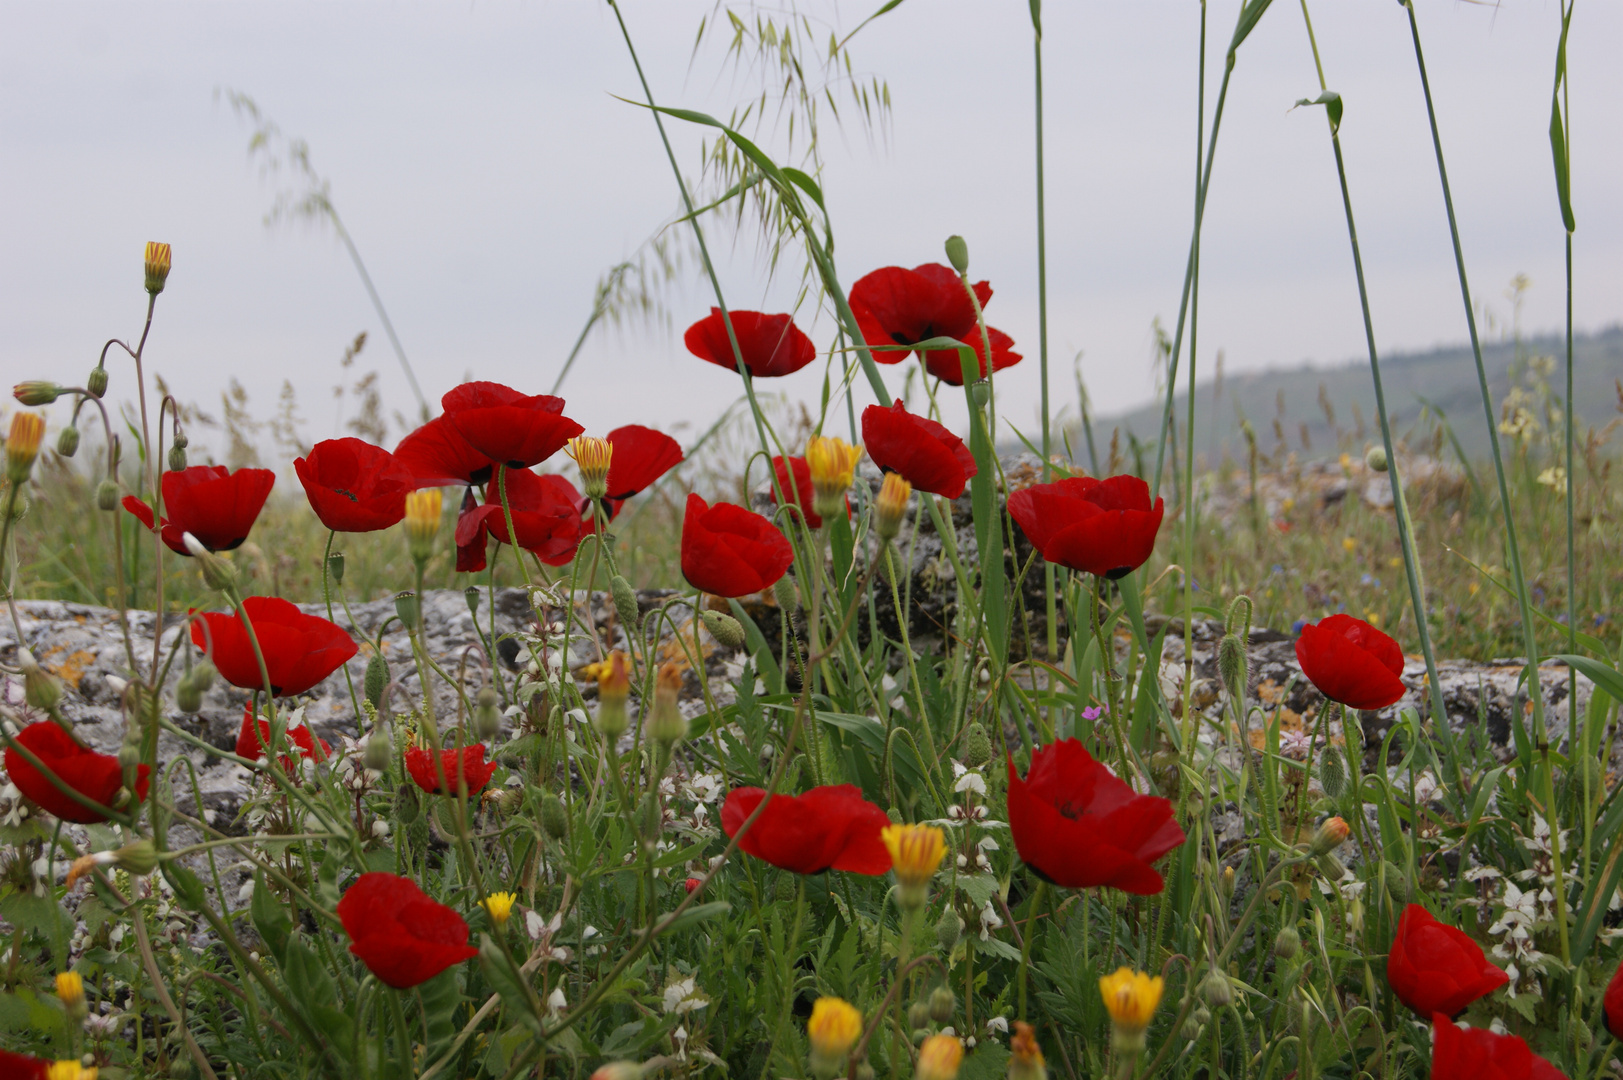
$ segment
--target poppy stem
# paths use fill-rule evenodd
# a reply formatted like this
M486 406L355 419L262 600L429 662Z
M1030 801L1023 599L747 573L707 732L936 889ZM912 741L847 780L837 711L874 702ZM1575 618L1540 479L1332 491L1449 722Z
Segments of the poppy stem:
M1027 1002L1031 945L1039 907L1046 894L1047 883L1040 878L1031 896L1029 912L1022 941L1021 956L1018 978L1018 1014L1021 1020L1028 1020Z
M330 561L337 530L330 530L322 563L322 586L328 621L335 622L330 586ZM358 724L363 715L347 662L342 669L344 673L354 715Z

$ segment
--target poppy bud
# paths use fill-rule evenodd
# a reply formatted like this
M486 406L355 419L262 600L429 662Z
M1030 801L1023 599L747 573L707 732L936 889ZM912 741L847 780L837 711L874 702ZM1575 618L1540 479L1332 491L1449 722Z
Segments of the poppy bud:
M931 1009L928 1002L920 1000L912 1003L909 1007L907 1017L908 1026L910 1030L919 1033L927 1032L931 1019Z
M188 551L197 561L205 582L209 587L222 592L231 593L235 591L237 584L236 573L230 562L210 551L191 532L183 533L183 542Z
M1192 1013L1185 1021L1181 1031L1181 1036L1185 1041L1194 1042L1201 1036L1204 1026Z
M45 428L44 418L35 413L19 412L13 415L8 437L5 444L8 476L13 486L20 486L28 480L42 440Z
M1218 654L1218 669L1226 690L1233 699L1243 696L1248 683L1249 667L1247 651L1239 636L1233 633L1228 633L1221 639Z
M478 692L473 713L473 726L476 737L482 741L489 741L499 734L501 723L498 695L494 688L487 685Z
M1234 998L1232 986L1227 976L1214 967L1203 981L1201 988L1203 997L1209 1006L1215 1009L1233 1004Z
M548 791L542 796L540 816L544 831L554 840L561 841L567 835L569 822L566 808L558 794Z
M117 483L110 479L105 479L99 483L96 492L96 501L99 509L110 512L117 509L119 500Z
M388 769L393 755L392 741L387 725L375 725L367 739L363 753L363 767L376 772L382 772Z
M1274 954L1281 959L1288 960L1296 956L1300 949L1300 934L1293 925L1287 925L1279 931L1274 943Z
M159 861L157 852L152 840L147 838L140 838L113 851L115 866L135 876L146 876L156 869Z
M477 586L470 585L464 591L465 601L471 615L477 617L483 595Z
M363 689L365 700L371 704L375 709L379 707L382 696L390 678L389 666L381 652L374 652L368 661L363 680Z
M172 445L185 449L189 446L189 440L184 430L177 427L173 434Z
M993 751L992 745L986 728L976 720L967 727L964 740L963 763L970 768L979 768L991 760Z
M957 1001L953 990L944 984L940 984L934 989L930 997L928 1006L930 1018L938 1024L944 1025L951 1021L956 1011Z
M98 399L104 397L108 384L108 375L105 368L99 365L90 372L86 381L86 388L89 394Z
M335 582L342 583L346 566L346 560L343 552L332 552L326 559L326 569Z
M174 472L184 472L188 466L188 461L185 447L177 444L171 446L167 454L168 470Z
M745 633L740 623L733 617L720 612L706 610L700 616L705 627L718 642L728 648L737 650L745 645Z
M1312 853L1321 857L1332 851L1346 841L1350 831L1347 821L1338 816L1334 816L1325 820L1314 833L1311 844Z
M25 381L14 385L13 396L21 404L27 407L35 407L53 403L62 392L62 388L55 383L44 381Z
M680 711L679 696L683 680L682 670L675 662L667 662L661 666L658 672L653 703L648 722L648 733L649 737L667 746L686 737L688 725Z
M935 929L937 940L943 951L950 954L960 939L964 924L962 919L949 905L945 910Z
M874 1068L868 1061L864 1060L858 1064L856 1071L856 1080L875 1080L876 1074Z
M1365 463L1368 468L1376 472L1386 472L1389 468L1389 463L1386 451L1383 447L1372 447L1366 454Z
M945 252L952 267L960 274L967 273L969 259L966 242L961 236L954 234L945 240Z
M413 590L404 590L395 594L393 600L396 613L405 628L409 631L416 631L419 620L418 596Z
M912 494L912 485L898 473L890 472L885 475L875 503L875 528L882 542L893 540L899 533L905 518Z
M24 649L21 665L24 675L25 702L31 707L48 712L54 711L61 698L61 688L59 683L35 661L31 653Z
M800 605L800 593L797 583L791 575L786 574L774 584L773 589L774 598L781 609L786 612L794 612Z
M57 452L60 456L71 458L76 454L80 440L80 433L76 426L69 425L58 434Z
M693 877L687 877L684 881L684 889L687 894L691 894L699 888L703 881L699 878Z
M168 243L147 242L144 263L145 290L154 297L163 291L171 267L172 257L171 247Z
M1344 759L1339 748L1332 746L1326 749L1321 757L1319 769L1320 783L1326 795L1332 799L1339 799L1346 790L1347 771Z
M176 708L181 712L190 714L195 713L202 707L203 689L197 686L188 671L177 683L175 694Z
M629 582L623 576L616 574L611 578L610 589L612 600L621 623L629 633L634 632L639 624L641 613L635 592Z

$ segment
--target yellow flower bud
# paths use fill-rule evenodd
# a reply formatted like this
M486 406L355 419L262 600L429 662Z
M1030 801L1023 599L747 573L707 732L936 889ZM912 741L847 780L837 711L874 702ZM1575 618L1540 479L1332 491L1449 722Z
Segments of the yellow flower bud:
M1324 855L1332 851L1346 841L1350 832L1347 822L1339 816L1328 818L1319 826L1312 838L1311 847L1312 853L1316 856Z
M604 439L586 436L578 436L567 443L566 452L577 464L581 473L584 493L591 499L603 499L607 494L607 478L612 458L613 444Z
M1046 1080L1047 1073L1043 1056L1035 1036L1034 1027L1023 1021L1014 1021L1015 1030L1010 1042L1011 1055L1008 1066L1008 1080Z
M946 853L945 835L940 828L925 825L897 824L885 827L881 832L881 839L891 856L899 885L898 904L910 910L922 906L926 899L928 886Z
M814 436L807 443L806 458L814 489L813 509L820 516L826 518L844 511L846 493L853 483L855 467L863 452L860 447L853 446L838 438Z
M600 733L612 743L628 727L627 700L630 690L630 674L625 655L616 649L604 662L592 665L588 670L589 677L595 677L598 683L599 705L595 723Z
M27 411L14 414L5 446L9 479L13 485L21 485L28 480L42 441L45 429L44 417Z
M679 697L683 682L683 667L676 662L668 662L660 666L657 676L653 703L648 722L648 735L656 741L668 745L686 737L688 724L679 709Z
M955 1080L964 1056L963 1045L954 1035L936 1034L927 1038L921 1046L915 1072L915 1080Z
M895 538L899 533L908 508L912 492L912 485L898 474L893 472L885 475L875 505L875 528L882 541L889 541Z
M154 297L163 291L171 266L171 246L166 243L149 242L146 244L144 265L145 289Z
M65 1006L71 1010L84 1004L85 997L84 987L81 975L74 971L65 971L56 975L55 979L56 993Z
M434 554L434 544L441 523L443 503L441 491L435 487L408 493L405 500L405 525L412 557L421 566Z
M811 1064L814 1075L827 1078L837 1074L861 1033L862 1017L858 1010L842 999L831 997L820 997L814 1003L808 1026L808 1037L811 1048Z
M515 894L508 892L498 892L489 895L481 902L493 924L500 928L506 924L511 914L516 898Z
M1144 1034L1158 1006L1164 987L1164 978L1122 967L1115 972L1100 979L1100 992L1113 1023L1113 1046L1120 1053L1136 1053L1144 1048Z

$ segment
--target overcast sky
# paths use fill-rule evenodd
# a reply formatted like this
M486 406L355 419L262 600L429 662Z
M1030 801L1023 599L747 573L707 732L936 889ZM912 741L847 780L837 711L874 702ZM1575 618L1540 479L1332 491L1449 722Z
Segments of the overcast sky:
M267 414L284 378L297 387L310 438L334 435L336 362L358 330L372 333L361 367L380 370L392 408L412 402L355 271L329 230L263 223L278 188L246 155L248 130L215 89L245 90L289 134L306 139L432 399L467 373L546 391L589 311L595 280L674 215L677 193L648 113L615 100L639 91L610 9L593 0L480 0L476 3L86 2L3 3L0 44L0 350L6 378L82 379L106 337L139 333L141 247L150 238L173 244L174 269L148 349L154 366L190 399L212 404L233 375ZM1099 412L1116 411L1151 395L1151 320L1175 321L1191 215L1199 5L1194 2L1051 3L1046 15L1050 339L1056 406L1074 399L1069 373L1077 351ZM1031 31L1025 0L908 0L851 41L858 76L888 81L894 113L884 139L824 117L825 181L844 284L881 265L938 261L948 233L967 237L975 275L993 283L988 321L1012 335L1027 361L1000 378L1001 416L1030 428L1038 395ZM1321 111L1289 107L1318 88L1299 3L1278 0L1240 52L1223 123L1205 229L1199 363L1208 372L1220 347L1229 371L1341 361L1363 355L1363 334L1334 165ZM1523 320L1534 330L1562 325L1562 237L1546 131L1560 9L1554 0L1509 0L1501 6L1416 0L1474 292L1503 315L1511 275L1531 276ZM1327 81L1347 102L1342 134L1380 347L1391 351L1465 340L1465 326L1405 11L1391 0L1320 0L1313 9ZM1571 43L1577 326L1591 330L1623 318L1623 146L1613 105L1623 98L1623 4L1579 3ZM680 330L709 309L709 288L692 276L670 294L675 328L596 333L564 391L570 413L594 432L625 422L703 425L739 393L738 378L686 355ZM756 77L725 65L724 40L691 55L706 0L625 0L629 25L660 101L722 114L760 92ZM771 285L756 244L718 232L716 245L730 305L783 311L795 302L798 251ZM1238 0L1210 4L1208 107L1212 105ZM879 4L801 0L825 42L831 23L845 33ZM670 124L680 163L697 175L700 128ZM814 367L773 386L815 404L821 377ZM828 316L801 321L821 347L833 337ZM114 396L130 392L127 369L114 365ZM785 133L766 130L762 141L781 155Z

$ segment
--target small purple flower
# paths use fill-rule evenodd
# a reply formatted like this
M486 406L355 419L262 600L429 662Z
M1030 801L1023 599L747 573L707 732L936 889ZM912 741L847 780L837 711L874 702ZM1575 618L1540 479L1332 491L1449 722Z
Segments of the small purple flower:
M1081 718L1088 721L1094 721L1098 719L1102 716L1108 716L1108 705L1101 704L1097 706L1089 707L1084 708L1081 713Z

